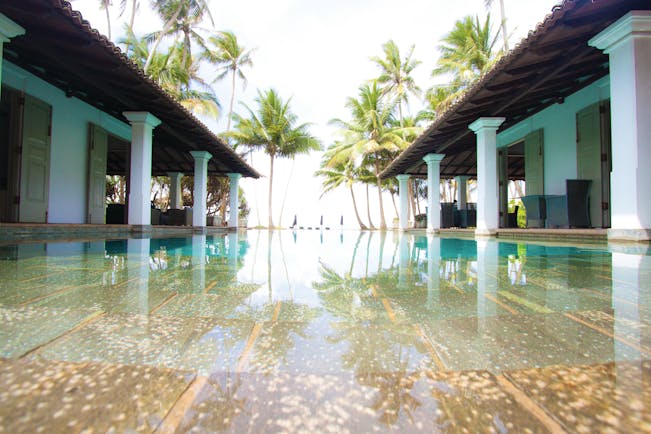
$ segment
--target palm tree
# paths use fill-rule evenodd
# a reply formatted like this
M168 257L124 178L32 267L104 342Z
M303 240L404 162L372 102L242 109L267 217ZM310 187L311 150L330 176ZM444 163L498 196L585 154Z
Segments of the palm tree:
M503 43L504 53L506 53L509 51L508 40L508 35L506 26L506 22L507 18L505 12L504 0L499 0L500 5L501 21L501 30L503 39ZM495 0L485 0L485 7L490 10Z
M349 189L351 196L355 213L360 229L364 230L368 229L361 219L359 214L356 200L353 189L353 185L357 180L356 170L352 161L341 161L331 166L329 165L330 159L327 151L321 164L321 169L315 172L315 175L325 178L323 182L323 189L321 197L326 193L334 190L342 185Z
M150 35L154 41L153 46L143 67L146 74L162 40L165 36L183 34L183 38L184 58L191 54L191 49L190 42L191 38L200 38L200 36L193 31L194 26L201 22L206 13L213 23L212 16L208 7L207 0L151 0L152 7L154 8L165 24L161 31Z
M385 95L378 86L378 82L375 80L368 84L360 86L358 98L349 98L346 104L352 114L352 121L346 122L335 118L330 123L337 125L351 137L337 152L337 158L333 159L333 163L348 160L355 161L360 157L364 166L370 167L374 174L379 196L380 218L380 229L386 229L386 225L382 197L383 184L378 176L385 166L402 150L408 145L403 135L409 130L395 125L393 113L396 102L384 100Z
M416 96L420 95L420 88L416 85L411 73L421 62L412 58L415 45L410 46L409 53L405 56L404 61L401 59L399 49L393 40L390 40L382 45L385 58L373 57L370 59L377 64L381 70L381 74L378 80L379 83L386 84L384 91L396 98L398 106L400 126L403 126L403 116L402 103L408 104L408 94L410 93Z
M442 74L452 74L452 79L449 84L432 88L428 91L427 96L431 112L424 117L434 117L444 111L464 94L473 82L490 70L501 55L502 51L494 51L494 47L500 32L492 36L490 14L488 14L484 22L480 23L479 17L468 16L456 21L453 28L442 40L438 48L441 54L437 62L437 66L432 72L432 76L438 76Z
M258 95L255 100L258 106L257 112L245 105L244 106L248 112L248 119L234 113L235 125L235 130L227 133L227 136L234 139L238 146L244 146L250 149L261 149L270 157L268 210L269 214L269 228L273 229L272 204L274 161L276 157L291 158L298 154L305 154L312 150L320 150L321 146L319 141L308 132L309 124L296 125L297 117L291 110L289 105L291 100L284 102L273 88L265 91L258 91Z
M131 9L130 14L129 23L127 28L133 32L136 14L139 7L139 0L131 0ZM121 0L119 9L120 11L120 18L126 9L128 0ZM128 42L126 48L127 52L129 48Z
M217 71L221 73L213 80L213 83L224 78L227 74L231 73L231 96L230 100L226 132L230 131L231 120L232 116L235 97L236 80L239 77L245 87L247 80L242 70L246 67L252 67L251 50L246 50L244 46L239 45L236 35L232 32L226 31L221 31L215 36L210 36L207 41L207 44L214 46L214 50L205 45L202 58L206 59L211 63L218 66Z
M125 27L127 35L121 41L127 48L126 54L137 66L143 67L147 59L151 59L149 74L150 78L158 84L185 107L195 113L217 117L219 113L219 103L214 93L210 87L199 75L199 65L194 57L190 56L183 61L183 48L180 42L169 47L167 53L158 53L152 56L147 38L138 38L129 28Z
M112 4L112 0L99 0L100 4L100 9L102 9L105 11L107 23L107 27L108 39L111 40L111 21L110 17L109 8Z

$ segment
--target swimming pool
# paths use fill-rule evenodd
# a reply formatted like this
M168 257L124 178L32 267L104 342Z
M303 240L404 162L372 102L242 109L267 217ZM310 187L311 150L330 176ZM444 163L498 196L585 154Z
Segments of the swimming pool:
M646 246L551 245L357 231L250 231L217 235L196 234L191 237L37 243L0 246L0 403L0 425L8 432L63 431L106 430L275 432L466 431L651 431L651 257Z

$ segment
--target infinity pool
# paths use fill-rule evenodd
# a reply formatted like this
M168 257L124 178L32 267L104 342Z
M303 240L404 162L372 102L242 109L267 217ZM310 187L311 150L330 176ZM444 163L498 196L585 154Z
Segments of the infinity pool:
M651 257L646 246L566 246L350 231L252 231L219 235L194 235L189 238L111 240L0 245L0 432L374 432L651 432Z

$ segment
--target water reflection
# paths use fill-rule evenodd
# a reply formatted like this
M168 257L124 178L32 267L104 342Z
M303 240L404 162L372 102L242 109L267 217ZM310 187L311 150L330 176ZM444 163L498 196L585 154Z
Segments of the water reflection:
M221 427L242 428L238 414L253 414L260 397L241 385L248 382L272 394L280 385L306 397L313 393L349 393L377 423L397 429L424 420L435 430L452 429L457 420L469 417L477 430L500 428L498 421L514 417L506 408L492 408L484 390L501 388L505 377L525 388L542 377L555 382L556 370L598 366L623 381L607 387L640 396L648 392L643 376L649 370L639 362L651 356L651 262L649 254L610 247L547 245L374 232L294 231L252 231L219 235L196 234L184 239L135 239L101 242L36 245L2 249L0 303L6 324L0 338L4 357L16 357L34 351L46 359L152 365L194 370L208 377L204 398L209 404L213 398L233 420ZM58 315L62 325L43 337L33 331ZM490 420L468 414L468 407L490 413ZM343 378L347 389L330 389ZM15 336L25 336L18 346Z

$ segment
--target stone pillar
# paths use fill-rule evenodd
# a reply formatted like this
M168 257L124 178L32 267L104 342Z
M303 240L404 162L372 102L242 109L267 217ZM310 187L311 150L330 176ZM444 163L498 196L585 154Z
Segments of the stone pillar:
M170 179L169 207L173 209L179 209L183 208L182 197L181 180L183 176L183 173L177 172L168 172Z
M205 227L207 214L206 204L207 200L207 165L212 156L209 152L203 151L191 151L190 153L193 157L195 161L194 172L194 188L193 219L193 226L200 227Z
M243 176L239 173L228 173L230 187L229 196L229 205L230 209L229 222L229 227L238 228L239 210L239 179Z
M611 228L608 233L609 239L640 240L651 240L651 204L647 191L648 187L651 183L651 130L651 69L651 11L631 11L589 41L589 45L603 50L609 56L611 108L612 150L611 199Z
M427 232L430 233L439 232L441 225L440 186L440 163L446 155L443 154L428 154L422 159L427 163L428 177L428 197Z
M11 20L3 14L0 13L0 84L2 81L2 73L3 47L4 43L10 42L10 39L24 34L26 30Z
M410 175L402 174L395 177L399 180L399 229L405 231L408 227L409 203L408 182L410 178Z
M159 119L147 112L124 112L123 115L130 121L132 131L129 181L128 224L148 226L151 222L151 209L150 205L151 187L152 143L152 130L161 123Z
M499 193L498 195L496 132L500 125L504 122L505 118L501 117L484 117L477 120L468 126L477 135L477 188L478 194L476 235L495 235L498 227L498 215Z
M457 185L457 209L462 210L467 210L467 184L468 176L457 176L455 178Z

